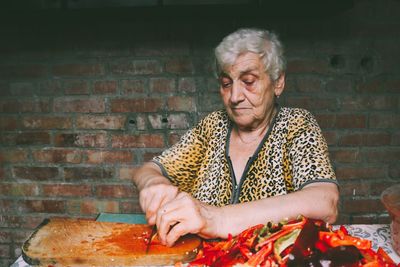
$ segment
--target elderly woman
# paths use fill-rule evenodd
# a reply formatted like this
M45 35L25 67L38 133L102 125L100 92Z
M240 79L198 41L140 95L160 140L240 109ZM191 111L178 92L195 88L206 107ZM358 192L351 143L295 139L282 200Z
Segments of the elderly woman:
M283 92L285 84L285 63L282 46L274 33L256 29L240 29L223 39L215 50L220 93L225 109L211 113L185 134L179 142L140 168L134 175L134 181L140 191L140 204L150 225L157 224L159 237L163 244L170 246L181 236L188 233L194 233L206 238L225 238L230 234L235 235L255 224L294 218L299 215L334 222L337 215L338 189L335 175L328 157L327 145L316 121L312 115L304 109L281 107L277 105L276 100Z

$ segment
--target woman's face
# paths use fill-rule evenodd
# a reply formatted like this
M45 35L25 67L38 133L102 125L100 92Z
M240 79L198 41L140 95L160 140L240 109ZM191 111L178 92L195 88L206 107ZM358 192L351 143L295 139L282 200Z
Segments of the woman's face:
M241 129L255 129L268 123L269 115L274 107L274 95L278 96L282 93L284 86L284 74L276 82L272 82L268 74L265 72L263 64L259 56L254 53L248 52L239 56L231 67L225 70L219 78L220 86L220 92L225 107L229 116L237 125Z

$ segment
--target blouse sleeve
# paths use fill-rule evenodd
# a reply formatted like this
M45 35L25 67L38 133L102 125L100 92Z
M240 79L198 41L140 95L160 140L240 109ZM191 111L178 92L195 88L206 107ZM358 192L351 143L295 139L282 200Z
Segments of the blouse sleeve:
M190 193L195 179L197 177L197 173L202 163L206 148L207 143L207 139L205 131L203 128L203 119L199 124L185 133L182 137L179 142L163 152L161 155L154 157L152 161L160 167L163 173L172 183L180 188L180 190Z
M328 182L337 183L335 174L329 159L328 148L327 144L320 128L315 118L307 111L304 110L304 116L295 118L294 128L297 130L294 130L292 146L289 153L292 162L293 180L294 189L298 190L310 183L317 182Z

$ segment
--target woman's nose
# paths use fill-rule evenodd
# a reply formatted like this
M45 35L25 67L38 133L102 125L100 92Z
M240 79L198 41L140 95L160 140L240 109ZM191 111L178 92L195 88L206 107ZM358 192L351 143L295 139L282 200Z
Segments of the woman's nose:
M233 83L232 87L231 88L231 92L230 101L235 104L243 101L244 99L243 88L237 83Z

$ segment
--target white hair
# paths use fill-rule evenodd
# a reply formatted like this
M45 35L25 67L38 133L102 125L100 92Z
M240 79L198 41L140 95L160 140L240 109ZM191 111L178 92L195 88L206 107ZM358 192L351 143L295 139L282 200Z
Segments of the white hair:
M244 28L236 31L225 37L220 44L216 47L215 51L217 74L219 76L221 72L230 66L233 65L238 56L247 52L252 52L260 55L266 71L269 75L272 81L276 81L285 70L286 64L283 52L283 47L276 34L265 30L248 28Z

